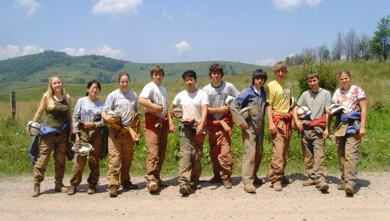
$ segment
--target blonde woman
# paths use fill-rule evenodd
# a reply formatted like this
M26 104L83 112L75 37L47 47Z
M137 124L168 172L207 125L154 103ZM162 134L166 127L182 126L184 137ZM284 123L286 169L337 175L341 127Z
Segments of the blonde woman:
M66 151L68 142L69 126L71 123L71 108L70 110L71 101L70 96L65 91L62 82L58 76L54 76L49 79L48 86L48 90L43 95L38 108L34 116L32 121L37 122L45 111L44 122L41 124L39 146L39 151L37 160L34 166L34 175L33 180L34 182L33 197L37 197L40 193L40 184L44 179L44 175L49 159L51 153L54 149L55 169L55 192L66 192L67 190L62 183L65 171Z

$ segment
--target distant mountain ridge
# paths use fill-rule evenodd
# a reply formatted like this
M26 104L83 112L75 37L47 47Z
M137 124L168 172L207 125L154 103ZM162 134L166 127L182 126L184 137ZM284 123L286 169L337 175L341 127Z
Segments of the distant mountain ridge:
M218 63L223 66L226 75L233 75L246 72L250 72L262 67L257 65L241 63L239 62L217 61L192 62L174 63L135 63L128 61L120 60L97 55L77 56L70 56L63 52L50 51L46 51L42 53L18 57L0 61L0 82L18 81L37 82L45 82L51 76L56 75L62 78L65 82L76 83L84 83L93 79L97 79L105 83L116 81L117 72L123 71L128 72L133 80L142 81L150 79L149 69L154 65L158 64L164 68L167 79L180 78L182 73L186 70L191 69L195 71L200 77L207 76L209 66L214 63Z

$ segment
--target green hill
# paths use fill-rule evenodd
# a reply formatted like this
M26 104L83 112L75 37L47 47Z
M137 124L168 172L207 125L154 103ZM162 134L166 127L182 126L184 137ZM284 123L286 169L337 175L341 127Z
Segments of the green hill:
M131 76L133 81L145 81L150 79L149 71L151 67L157 63L136 63L94 55L82 56L70 56L63 52L47 51L39 54L24 56L0 61L0 91L8 90L10 84L17 88L25 88L31 86L36 86L46 82L49 77L54 75L59 76L65 83L85 83L92 79L96 79L104 83L116 82L116 77L118 72L123 71L128 72ZM169 63L159 63L165 70L167 79L178 79L185 70L192 69L201 76L207 76L209 66L213 63L220 63L224 68L226 75L235 75L240 73L252 71L262 67L255 65L236 62L216 61L207 61L203 62Z

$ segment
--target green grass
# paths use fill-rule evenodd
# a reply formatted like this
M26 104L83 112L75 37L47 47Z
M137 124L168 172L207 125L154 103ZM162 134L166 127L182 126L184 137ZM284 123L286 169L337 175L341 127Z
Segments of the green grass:
M389 132L390 126L390 95L387 88L390 83L390 62L385 63L331 63L331 71L338 71L344 68L351 70L354 84L363 86L367 92L368 102L367 136L363 137L360 149L360 161L359 168L363 171L390 171L390 157L385 154L390 152L389 144L390 140ZM0 92L0 175L22 175L31 174L32 169L27 152L27 148L31 141L25 130L25 125L33 116L37 108L39 101L48 86L44 85L39 87L16 90L17 102L17 109L16 122L10 119L9 92ZM172 176L177 174L179 158L179 138L177 134L170 134L168 143L167 156L163 168L163 176ZM292 137L288 157L289 162L286 169L288 173L297 172L304 173L303 160L298 133L294 131ZM234 159L234 176L240 175L241 167L241 158L243 151L241 132L239 128L234 126L232 144L232 148ZM134 158L131 171L132 175L141 175L145 174L146 148L143 136L140 144L135 147ZM336 173L338 169L338 161L335 142L327 139L326 148L327 166L330 172ZM262 176L269 169L271 150L271 137L266 129L264 144L264 154L260 170ZM233 82L240 91L251 83L251 72L238 75L225 75L225 80ZM166 79L164 85L168 88L170 101L180 91L184 89L181 79L173 80ZM288 83L292 88L293 92L296 98L299 91L297 77L297 73L302 72L302 67L291 67L288 76ZM65 88L73 98L73 106L78 97L82 97L85 92L85 85L66 84ZM205 175L211 175L211 163L208 151L209 147L206 139L204 146L204 156L202 161ZM116 88L118 84L104 84L100 97L104 99L107 94ZM136 92L140 92L146 82L135 82L130 85ZM208 78L199 78L198 85L202 87L208 83ZM107 160L105 159L101 165L103 177L107 169ZM52 158L46 173L53 174L53 161ZM69 174L72 163L68 161L67 168ZM271 81L274 75L267 69Z

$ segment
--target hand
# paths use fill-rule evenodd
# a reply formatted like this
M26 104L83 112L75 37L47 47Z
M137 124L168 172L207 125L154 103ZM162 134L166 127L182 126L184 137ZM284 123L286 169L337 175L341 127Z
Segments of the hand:
M111 116L108 116L105 120L106 122L111 124L116 123L119 121L118 119Z
M174 125L170 123L169 126L169 132L171 133L175 133L176 131L176 129Z
M359 136L362 137L366 134L365 127L361 127L359 132Z
M323 139L327 139L329 136L329 132L327 128L325 131L324 129L323 135Z
M79 143L80 141L80 139L79 134L76 134L75 137L75 143Z
M240 125L242 129L248 129L249 127L248 123L246 122L244 122Z
M95 123L91 122L84 122L84 128L88 128L86 129L91 128L93 128L97 125Z
M196 134L198 134L202 133L204 126L204 124L202 123L198 125L196 129Z
M278 129L277 128L274 123L273 123L269 125L269 129L271 133L271 134L275 135L276 134Z
M299 131L302 131L303 130L302 121L298 120L296 122L296 126Z
M230 111L230 107L225 105L224 105L220 107L220 113L226 113Z
M163 106L157 105L155 105L153 111L157 114L161 114L163 111Z

